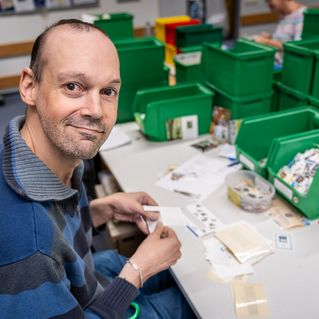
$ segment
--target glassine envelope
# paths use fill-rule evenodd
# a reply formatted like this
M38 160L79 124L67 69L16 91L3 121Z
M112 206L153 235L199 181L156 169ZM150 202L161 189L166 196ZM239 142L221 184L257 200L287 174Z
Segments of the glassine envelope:
M217 230L215 235L234 255L240 263L248 262L253 264L259 261L266 256L273 252L272 243L270 240L263 236L254 229L251 225L246 222L241 221L224 227Z

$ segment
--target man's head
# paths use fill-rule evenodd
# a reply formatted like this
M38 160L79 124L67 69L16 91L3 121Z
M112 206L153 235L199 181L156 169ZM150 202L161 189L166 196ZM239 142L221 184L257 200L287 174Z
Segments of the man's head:
M81 21L73 20L62 20L49 28L36 39L32 52L30 68L24 69L21 79L20 86L21 97L28 106L27 119L32 125L32 131L39 135L33 136L33 143L40 141L47 143L55 151L60 153L64 156L75 159L85 159L93 157L110 132L115 122L116 118L120 80L119 63L116 49L108 37L99 29L94 26Z
M272 12L275 12L281 14L286 14L287 12L287 6L291 5L289 4L296 2L293 0L266 0L268 6Z

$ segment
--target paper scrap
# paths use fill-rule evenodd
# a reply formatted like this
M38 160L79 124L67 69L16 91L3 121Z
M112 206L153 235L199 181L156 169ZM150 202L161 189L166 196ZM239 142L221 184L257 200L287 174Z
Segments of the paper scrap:
M100 151L103 151L111 149L124 145L129 144L131 141L128 135L118 126L114 126L110 134L107 139L102 146L101 145Z
M240 221L226 226L216 231L216 237L225 245L226 245L238 260L239 262L243 263L248 262L253 264L259 261L265 257L273 252L272 243L271 241L256 231L253 226L252 226L246 222Z
M211 264L215 274L219 278L225 280L223 281L228 281L238 276L240 276L253 273L253 267L248 263L241 264L234 258L223 244L215 238L210 238L203 240L203 244L206 251L206 258Z
M231 286L235 305L236 313L239 318L256 318L262 319L269 318L269 311L265 288L262 284L255 284L247 283L234 282Z
M218 188L224 184L225 176L231 172L239 169L239 166L227 167L228 162L222 159L212 158L203 154L200 154L193 157L159 180L156 184L157 185L170 190L192 198L198 201L202 200Z

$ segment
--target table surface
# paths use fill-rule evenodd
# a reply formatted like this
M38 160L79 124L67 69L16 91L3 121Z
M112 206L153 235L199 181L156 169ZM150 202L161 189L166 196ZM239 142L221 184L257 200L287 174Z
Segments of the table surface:
M227 199L225 184L204 200L203 204L219 218L223 223L227 224L241 220L245 220L251 224L261 233L273 241L276 233L289 233L292 239L293 250L277 250L272 254L253 266L254 274L247 276L247 283L262 283L266 289L270 318L281 319L319 318L319 299L318 295L319 279L319 223L313 222L310 226L297 228L285 231L273 222L267 212L257 214L245 212L236 206ZM166 172L169 166L178 166L200 152L189 145L199 140L204 140L205 135L191 141L151 142L145 139L135 123L126 123L119 126L131 137L132 143L115 149L100 152L101 156L122 188L124 192L139 191L146 191L162 206L177 206L182 208L193 202L192 198L164 189L154 184ZM205 260L205 252L200 238L196 237L186 228L176 226L175 230L182 244L182 257L171 269L176 281L199 318L208 319L233 319L237 318L235 311L234 302L229 283L218 281L212 277L210 264ZM205 152L205 155L217 157L217 150Z

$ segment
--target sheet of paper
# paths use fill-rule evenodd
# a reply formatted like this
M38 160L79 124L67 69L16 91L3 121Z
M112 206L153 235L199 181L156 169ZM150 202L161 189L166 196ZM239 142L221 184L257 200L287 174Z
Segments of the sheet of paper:
M236 159L236 149L234 145L226 144L224 144L220 146L220 150L218 154L218 156L230 159Z
M185 207L196 220L195 226L196 226L193 230L198 236L199 237L210 234L214 234L216 230L220 227L224 225L209 209L202 204L200 203L194 203L187 206Z
M217 276L225 281L228 281L238 276L240 276L253 273L253 267L248 263L240 264L229 252L223 244L215 238L209 238L203 240L203 244L206 252L206 258L211 264L216 275Z
M239 166L227 167L228 164L225 160L212 158L200 153L199 155L193 157L159 180L156 184L164 188L192 198L198 201L202 200L222 185L223 185L225 177L229 173L239 169Z
M101 145L100 151L103 151L111 149L124 145L131 143L131 141L128 135L118 126L114 126L109 136L102 146Z
M153 206L143 206L144 210L144 211L148 211L159 212L160 216L159 220L154 222L155 221L146 220L147 226L150 233L154 231L156 227L158 222L161 221L164 225L171 226L185 226L194 236L199 237L198 233L194 230L198 228L197 227L189 218L187 218L179 207L173 207Z
M269 314L268 303L265 288L262 284L255 284L235 282L232 285L232 291L235 304L236 313L239 318L262 319L269 318Z
M280 250L293 250L293 246L292 239L291 235L286 233L276 233L275 236L275 240L276 248Z
M272 243L271 241L256 231L253 226L252 226L246 222L240 221L226 226L216 231L216 237L225 245L226 245L238 260L239 262L244 263L246 262L253 263L257 262L273 252Z
M289 206L285 205L278 200L274 200L272 206L272 207L269 212L270 217L280 226L285 230L296 227L302 227L306 224L305 222L305 218L298 213L293 210Z

